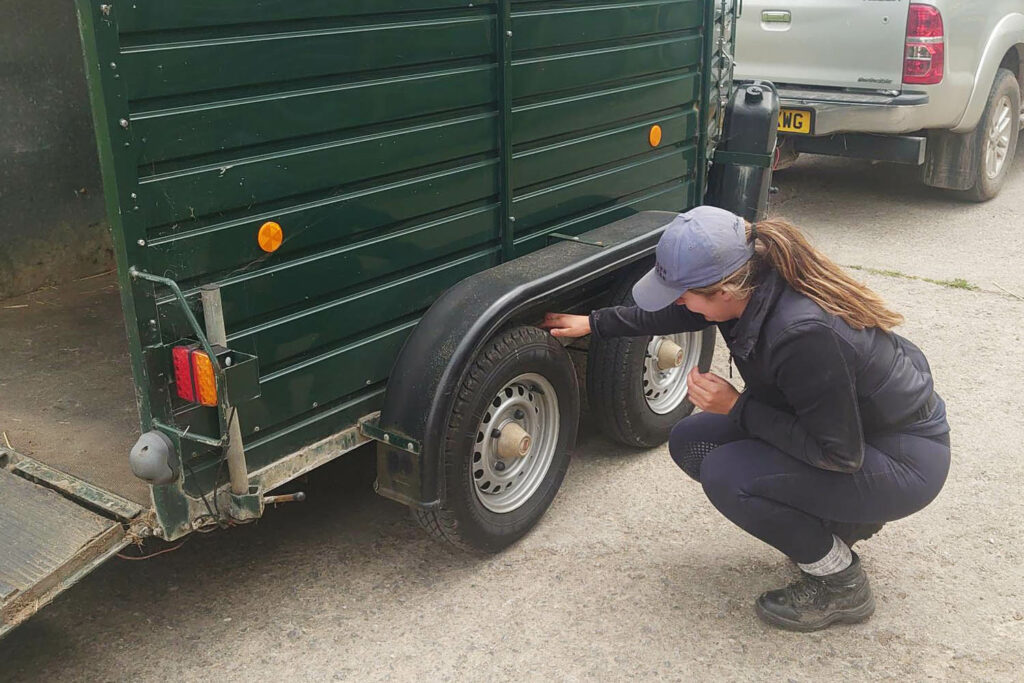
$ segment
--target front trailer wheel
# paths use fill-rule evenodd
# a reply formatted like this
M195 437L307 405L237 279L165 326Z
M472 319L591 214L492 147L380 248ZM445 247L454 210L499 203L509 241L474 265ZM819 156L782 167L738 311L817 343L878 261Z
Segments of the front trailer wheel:
M693 367L705 373L710 368L715 342L715 327L710 327L703 330L663 336L629 337L604 339L595 337L591 339L587 362L587 396L590 407L604 433L614 441L633 448L652 448L666 442L673 426L693 411L694 407L688 396L687 375ZM619 282L612 295L610 305L634 306L631 291L638 274L634 273Z
M565 349L551 335L536 327L520 326L499 334L478 354L459 389L449 421L443 450L445 495L439 508L428 510L413 508L415 518L431 536L465 549L496 552L515 542L532 528L550 505L564 478L578 422L580 399L575 369Z

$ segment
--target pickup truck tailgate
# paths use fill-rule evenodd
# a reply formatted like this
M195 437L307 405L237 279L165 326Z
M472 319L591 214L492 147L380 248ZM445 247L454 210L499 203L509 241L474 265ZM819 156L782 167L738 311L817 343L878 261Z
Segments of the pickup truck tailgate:
M736 77L744 79L767 79L779 84L786 84L894 91L901 90L905 41L909 2L849 0L786 0L776 3L759 0L746 0L737 27Z
M0 636L27 618L128 543L125 530L120 522L95 513L48 488L28 480L14 471L0 468Z

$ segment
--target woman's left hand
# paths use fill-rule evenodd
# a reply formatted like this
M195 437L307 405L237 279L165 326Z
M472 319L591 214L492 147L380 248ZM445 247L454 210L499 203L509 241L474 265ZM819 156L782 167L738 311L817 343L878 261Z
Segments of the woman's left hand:
M695 406L706 412L720 414L728 414L736 403L740 394L727 380L711 372L701 373L695 366L688 375L688 397Z

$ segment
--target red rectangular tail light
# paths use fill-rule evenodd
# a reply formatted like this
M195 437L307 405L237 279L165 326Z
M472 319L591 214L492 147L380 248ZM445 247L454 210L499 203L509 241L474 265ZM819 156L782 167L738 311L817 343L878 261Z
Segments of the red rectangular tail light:
M935 6L914 3L909 6L909 10L905 44L905 56L903 82L909 84L918 84L931 85L940 83L944 76L944 27L941 14Z

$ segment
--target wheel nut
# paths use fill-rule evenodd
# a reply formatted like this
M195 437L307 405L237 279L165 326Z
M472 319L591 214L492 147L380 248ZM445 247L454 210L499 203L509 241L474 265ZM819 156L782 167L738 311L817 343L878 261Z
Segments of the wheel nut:
M525 416L525 412L521 409L516 409L513 414L514 418L518 420L522 420Z
M506 469L506 465L502 460L501 462L500 460L495 463L494 468L496 471L501 472L505 470Z

